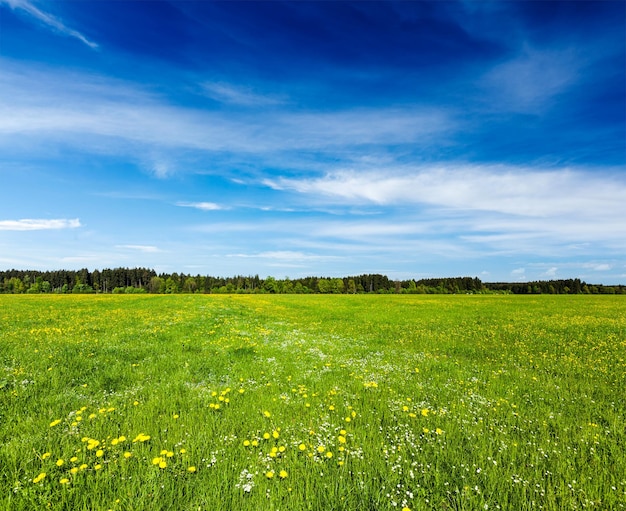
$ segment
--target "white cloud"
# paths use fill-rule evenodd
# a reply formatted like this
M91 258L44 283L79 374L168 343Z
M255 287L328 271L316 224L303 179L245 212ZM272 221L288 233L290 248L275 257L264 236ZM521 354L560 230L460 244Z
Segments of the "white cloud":
M297 251L266 251L252 254L239 253L237 254L229 254L228 257L244 258L267 259L278 261L284 261L288 262L299 261L325 261L337 259L340 257L315 254L308 254Z
M251 87L243 87L221 82L206 82L202 84L202 88L205 94L216 101L244 106L271 106L283 104L284 100L275 96L257 93Z
M313 196L321 196L344 203L359 204L396 205L419 204L458 210L495 212L510 215L540 218L573 215L577 217L620 219L626 217L626 205L622 198L626 196L626 181L597 172L565 169L547 170L510 166L475 166L464 164L443 166L404 168L384 168L376 170L337 170L321 177L303 178L280 178L264 180L264 184L277 190L290 190Z
M20 141L28 140L28 148L46 141L59 141L82 149L115 152L132 152L138 154L170 152L174 149L229 152L235 154L255 153L259 156L300 151L345 151L350 147L410 144L415 148L430 144L434 136L445 138L458 128L447 112L410 105L403 107L345 109L332 112L320 111L289 111L285 109L267 109L238 111L206 110L173 106L149 92L108 78L54 71L49 69L34 70L15 63L0 60L3 70L0 80L0 133L5 135L5 143L13 145ZM157 158L147 163L156 176L171 175L172 167L168 161Z
M147 245L134 245L130 244L132 245L116 245L116 248L134 250L146 253L153 253L160 252L160 251L157 246Z
M585 267L584 268L593 270L594 271L609 271L613 268L610 264L604 263L588 263L581 266Z
M160 179L164 179L168 177L174 173L174 169L172 167L168 162L162 161L156 161L149 167L154 176Z
M81 227L80 219L22 219L18 220L0 220L0 231L22 231L45 230L76 228Z
M541 276L549 279L554 279L556 276L558 269L558 268L553 266L553 267L548 268Z
M515 280L519 281L523 281L527 280L527 278L525 272L525 268L517 268L511 271L511 275Z
M212 211L225 209L217 203L209 202L179 202L175 204L180 207L186 207L198 209L204 211Z
M25 12L32 17L50 28L60 33L70 37L76 38L89 47L93 49L98 48L98 45L88 39L80 32L65 25L61 20L50 14L39 9L31 2L27 0L0 0L0 5L4 3L11 7L14 10L20 10Z
M536 50L526 46L517 57L501 64L489 71L481 80L481 86L488 91L489 99L497 109L523 112L539 111L553 98L564 91L577 80L582 63L573 50Z

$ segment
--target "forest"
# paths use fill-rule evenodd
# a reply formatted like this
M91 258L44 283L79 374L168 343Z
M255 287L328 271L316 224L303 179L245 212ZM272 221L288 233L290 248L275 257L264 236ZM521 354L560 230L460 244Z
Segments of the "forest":
M140 293L165 294L192 293L217 294L246 293L305 294L315 293L326 294L386 293L399 294L482 294L494 293L511 294L626 294L626 285L609 286L598 284L589 284L579 279L568 279L512 283L500 282L483 282L477 277L434 278L414 280L392 280L382 274L367 274L339 278L325 277L307 277L298 279L251 276L218 277L177 273L156 273L153 269L141 268L116 268L90 271L86 269L76 270L36 271L14 270L0 271L0 294L24 294L53 293L68 294L103 293L107 294Z

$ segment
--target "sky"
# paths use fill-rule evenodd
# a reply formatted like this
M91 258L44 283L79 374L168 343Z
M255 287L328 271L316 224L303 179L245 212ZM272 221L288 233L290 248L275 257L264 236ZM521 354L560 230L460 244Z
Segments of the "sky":
M622 1L437 1L359 2L47 0L0 0L0 268L30 270L145 267L161 272L219 276L332 277L378 273L397 279L472 276L491 283L573 278L600 284L626 284L626 3Z

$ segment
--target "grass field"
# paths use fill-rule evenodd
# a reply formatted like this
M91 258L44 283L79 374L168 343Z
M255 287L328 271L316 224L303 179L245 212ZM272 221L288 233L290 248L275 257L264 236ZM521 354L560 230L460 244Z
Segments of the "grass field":
M626 509L626 299L607 296L245 296L182 295L172 296L0 296L0 509L5 510L418 510L519 510Z

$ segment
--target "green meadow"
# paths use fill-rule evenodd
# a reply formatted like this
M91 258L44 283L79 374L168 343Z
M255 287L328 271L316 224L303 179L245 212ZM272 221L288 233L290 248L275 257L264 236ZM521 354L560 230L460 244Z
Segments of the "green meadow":
M56 296L0 295L0 509L12 510L405 510L611 510L626 509L626 301L621 296L401 295L184 295Z

